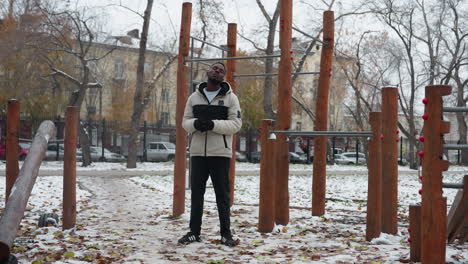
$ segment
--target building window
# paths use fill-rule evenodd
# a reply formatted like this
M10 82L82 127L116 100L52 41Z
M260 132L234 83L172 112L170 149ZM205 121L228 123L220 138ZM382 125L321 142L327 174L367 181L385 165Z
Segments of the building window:
M145 62L144 67L144 73L145 79L151 79L153 74L153 64L149 62Z
M300 122L296 122L296 129L297 131L301 131L302 129L302 123Z
M168 89L164 88L163 88L161 92L162 102L164 103L168 103L169 101L169 93Z
M299 95L303 95L304 93L304 85L302 81L300 81L298 82L297 91Z
M162 125L168 125L169 123L169 113L167 112L162 112L161 115L161 121Z
M124 79L124 62L120 60L114 62L114 78L117 79L121 80Z

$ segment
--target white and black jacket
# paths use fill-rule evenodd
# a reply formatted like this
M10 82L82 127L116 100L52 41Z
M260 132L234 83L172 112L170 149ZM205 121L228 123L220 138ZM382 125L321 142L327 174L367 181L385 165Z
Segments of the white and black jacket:
M232 157L232 135L238 132L242 126L240 105L237 97L232 91L230 85L226 82L221 83L221 88L217 96L210 103L204 93L204 89L208 84L205 82L199 85L195 92L190 95L187 101L182 122L182 126L188 133L192 133L192 137L190 147L190 156L209 156ZM194 122L197 119L213 120L214 124L214 129L205 132L201 132L195 129Z

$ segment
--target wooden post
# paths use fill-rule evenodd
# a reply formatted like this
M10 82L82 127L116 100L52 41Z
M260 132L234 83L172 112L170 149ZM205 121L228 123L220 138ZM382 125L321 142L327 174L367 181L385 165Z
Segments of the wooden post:
M7 202L10 195L10 191L16 180L19 172L18 151L19 126L20 120L20 103L15 99L11 99L8 101L7 118L7 128L6 151L6 191L5 202Z
M382 208L381 209L382 201L382 161L381 132L381 112L371 112L370 114L369 121L371 125L373 134L372 138L369 142L369 148L368 179L368 193L367 208L366 231L366 240L369 241L380 236L381 230Z
M230 163L229 177L230 197L230 205L232 206L234 199L235 176L236 154L236 135L232 135L232 157ZM233 23L229 23L228 25L227 48L228 46L228 57L236 57L237 41L237 24ZM234 78L234 74L236 71L236 60L228 60L227 63L226 81L230 84L232 89L235 94L236 88L237 86Z
M44 121L41 124L36 135L35 136L28 154L19 174L17 181L14 184L8 201L0 219L0 262L8 258L11 252L11 247L15 238L22 219L32 190L36 181L39 170L39 168L47 150L48 140L53 137L55 131L55 127L52 121Z
M398 129L398 89L395 87L384 87L382 90L382 131L383 135L382 144L382 232L390 234L396 234L398 230L397 223L398 187L398 142L395 140L399 138L396 132Z
M319 82L317 94L316 109L315 131L324 131L328 130L328 107L330 84L332 72L332 66L334 43L334 11L325 11L323 15L323 43L321 56ZM322 136L314 138L314 152L313 169L312 192L312 216L322 216L325 212L326 175L327 137Z
M188 95L188 68L185 64L185 57L189 55L190 43L191 18L192 16L192 4L188 2L183 3L180 33L178 61L177 78L177 94L176 117L176 151L174 169L173 216L174 218L183 214L185 210L185 196L186 174L186 158L187 134L182 125L183 116Z
M442 109L443 105L442 96L451 94L451 86L443 85L434 85L425 87L425 95L427 99L427 103L425 107L424 124L424 152L422 168L422 219L421 223L422 241L422 248L421 259L422 263L445 263L447 228L446 223L447 219L446 210L446 198L442 196L442 171L448 170L448 161L441 159L443 151L442 135L450 132L450 123L442 120Z
M280 47L281 53L278 72L278 109L276 130L289 130L291 121L292 109L291 110L292 98L291 74L292 70L291 54L292 40L292 0L281 0L280 17ZM289 157L288 142L286 136L282 134L277 136L277 144L276 149L277 153L276 162L276 184L277 188L276 193L276 224L287 225L289 221L289 195L288 191Z
M275 139L270 139L269 131L272 126L273 120L262 120L261 141L261 145L262 147L260 163L260 189L259 212L259 217L258 232L270 232L273 230L275 223L275 168L274 163L276 162L275 157Z
M78 130L79 108L74 106L68 106L66 112L65 128L64 151L64 171L63 194L63 230L69 229L75 227L76 223L76 154Z
M468 215L467 211L468 205L468 175L464 175L463 184L463 189L458 191L456 195L447 217L447 236L449 245L456 239L457 235L461 235L459 240L460 244L463 243L464 231L468 225Z
M409 231L411 240L410 243L410 260L413 262L421 262L421 205L409 205Z

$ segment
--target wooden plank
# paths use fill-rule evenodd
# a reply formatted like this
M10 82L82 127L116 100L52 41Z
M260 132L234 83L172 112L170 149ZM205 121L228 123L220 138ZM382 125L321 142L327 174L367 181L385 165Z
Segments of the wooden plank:
M463 242L466 236L465 232L465 228L468 223L468 175L465 175L463 182L464 187L463 190L459 190L456 195L454 201L447 217L447 233L448 243L453 243L456 238L460 235L460 242L464 243Z
M373 132L373 136L369 143L369 153L368 176L368 195L367 204L366 227L366 240L369 241L380 236L381 231L382 211L382 170L382 152L380 135L381 135L381 112L370 112L370 122Z
M190 43L190 36L192 12L192 4L188 2L183 3L181 21L179 44L177 76L177 92L176 115L176 150L174 166L173 206L172 216L177 217L183 214L185 210L185 196L186 174L186 158L187 134L182 125L182 121L186 103L188 96L188 67L185 65L184 58L189 55Z
M410 224L409 222L410 230L410 236L411 240L410 245L410 260L414 262L420 262L421 258L421 205L410 205L409 210L409 218Z
M382 210L382 232L390 234L396 234L398 230L397 222L398 192L398 142L395 142L399 135L396 132L398 128L398 88L394 87L384 87L382 90L382 132L383 136L382 145Z
M292 46L292 13L293 7L292 0L281 0L280 15L280 57L278 73L278 112L277 117L276 130L289 130L292 116L292 89L291 76L292 68L290 51ZM276 219L276 224L287 225L289 221L289 195L288 191L289 161L288 156L289 151L288 142L284 134L277 137L276 177L277 181L276 186Z
M328 113L330 86L333 66L334 37L334 11L325 11L323 14L323 44L321 56L319 81L317 93L316 106L316 116L314 128L315 131L324 131L328 130ZM327 142L327 137L314 137L314 159L312 189L312 216L322 216L325 212L326 177L326 164Z
M260 189L259 212L258 232L270 232L273 230L275 223L275 163L275 139L269 139L269 131L272 125L272 120L262 120L261 141L261 145L262 147L260 163Z

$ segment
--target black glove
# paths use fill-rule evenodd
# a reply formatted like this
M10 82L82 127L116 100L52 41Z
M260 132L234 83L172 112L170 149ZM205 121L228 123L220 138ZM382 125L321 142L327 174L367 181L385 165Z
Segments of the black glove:
M211 120L204 120L204 122L206 130L212 130L214 127L214 122Z
M214 122L211 120L202 120L198 119L194 121L194 125L195 129L200 130L198 131L204 132L210 130L212 130L214 126Z

